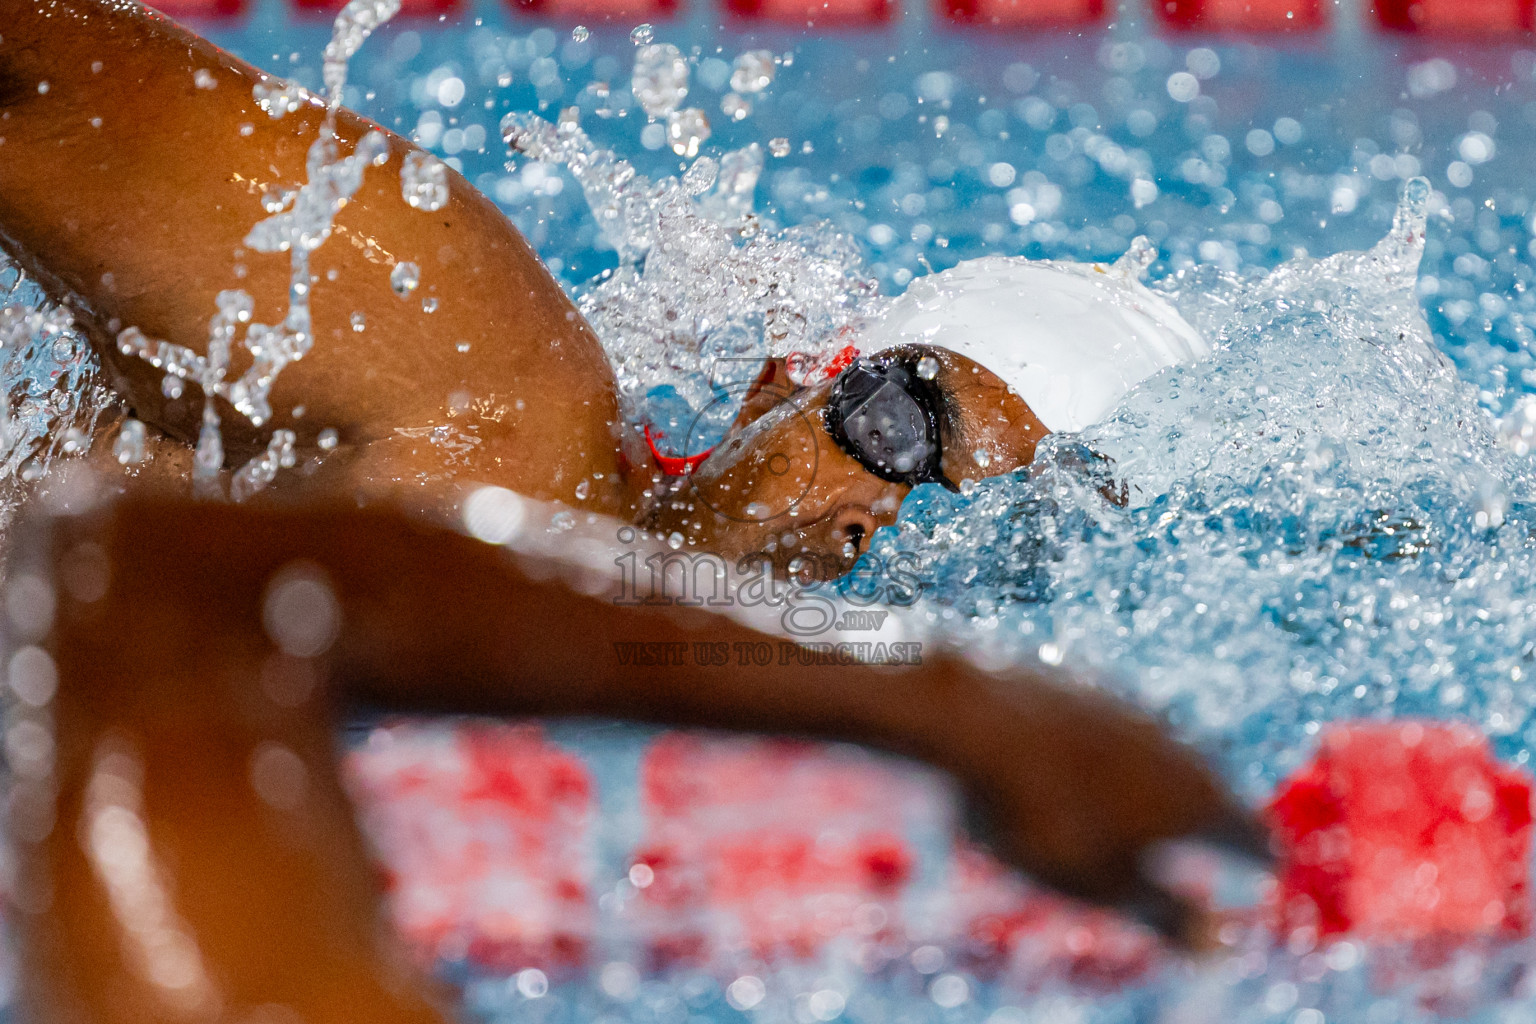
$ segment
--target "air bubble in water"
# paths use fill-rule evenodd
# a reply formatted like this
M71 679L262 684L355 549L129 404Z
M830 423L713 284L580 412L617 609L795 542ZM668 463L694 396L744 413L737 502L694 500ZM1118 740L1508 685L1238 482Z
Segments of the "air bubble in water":
M659 117L675 111L688 93L689 67L680 50L672 44L653 44L643 46L637 53L631 81L632 91L643 110L652 117Z
M649 23L642 23L634 28L630 34L630 39L633 44L637 46L642 46L650 44L654 37L654 27Z
M350 322L352 330L357 333L363 332L366 327L366 318L364 313L360 312L353 312L350 317Z
M439 299L435 296L428 296L422 300L422 309L424 313L432 314L440 307Z
M590 31L585 25L576 25L571 32L571 38L578 43L585 42L590 36Z
M337 431L333 428L326 428L320 432L317 438L317 446L323 451L331 451L335 449L339 442L339 436Z
M788 139L784 137L775 137L769 141L769 150L772 155L779 158L787 157L790 152L790 143Z
M402 197L410 206L429 212L440 210L448 203L449 193L446 165L431 154L417 150L407 154L403 160L400 173Z
M931 355L925 355L918 360L916 368L918 376L925 380L933 380L938 374L940 367L939 361Z
M776 68L775 61L772 53L766 50L755 50L742 53L735 59L730 79L731 88L738 93L747 94L761 92L773 81Z
M390 274L390 284L392 289L397 296L403 299L411 295L420 284L420 269L416 263L408 261L401 261L395 265Z
M168 373L162 379L161 386L162 394L167 398L173 400L179 399L184 392L184 383L182 379Z

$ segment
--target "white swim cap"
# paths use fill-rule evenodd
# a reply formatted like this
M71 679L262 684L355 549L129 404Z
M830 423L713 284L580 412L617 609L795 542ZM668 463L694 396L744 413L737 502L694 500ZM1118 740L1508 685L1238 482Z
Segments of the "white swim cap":
M1168 303L1141 284L1131 266L987 257L961 263L950 270L918 279L861 338L860 349L867 353L906 344L925 344L963 355L996 374L1022 398L1049 431L1079 431L1100 420L1131 389L1160 370L1209 355L1209 344Z

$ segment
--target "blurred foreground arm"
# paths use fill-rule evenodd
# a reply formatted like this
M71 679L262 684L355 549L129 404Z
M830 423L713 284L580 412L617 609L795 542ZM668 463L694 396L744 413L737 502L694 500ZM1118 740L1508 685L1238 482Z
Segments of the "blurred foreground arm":
M24 949L24 1019L38 1021L242 1020L263 1004L283 1004L309 1024L442 1020L418 981L390 951L365 854L335 772L333 713L354 700L389 709L540 715L600 715L682 725L850 740L930 762L952 773L994 822L996 851L1020 868L1074 895L1132 910L1177 939L1192 940L1195 914L1147 880L1139 862L1149 843L1188 834L1250 835L1247 819L1191 753L1124 706L1023 671L996 677L938 655L905 668L621 666L616 642L762 641L762 635L702 610L623 608L526 574L504 551L382 511L341 508L277 511L137 498L93 515L39 522L18 556L4 596L18 644L35 644L11 676L35 720L52 725L55 753L42 765L20 764L10 812L22 863L17 898ZM58 683L29 689L27 664Z

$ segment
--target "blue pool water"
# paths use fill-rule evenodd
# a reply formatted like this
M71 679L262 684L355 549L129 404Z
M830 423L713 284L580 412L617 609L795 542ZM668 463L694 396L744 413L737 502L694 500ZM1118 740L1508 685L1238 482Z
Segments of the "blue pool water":
M767 232L815 224L846 239L848 280L867 276L892 295L917 276L984 253L1112 259L1143 234L1159 249L1149 274L1218 345L1210 363L1169 373L1134 393L1106 423L1051 447L1029 473L987 480L961 495L918 492L874 549L918 555L935 586L920 610L1010 657L1092 668L1205 748L1244 795L1257 802L1308 755L1322 724L1339 719L1413 714L1475 722L1505 759L1526 765L1536 740L1536 462L1536 421L1522 403L1536 388L1530 285L1536 254L1536 50L1373 35L1346 10L1331 34L1269 43L1165 35L1130 11L1101 31L1020 36L950 30L916 10L889 27L824 35L723 25L701 10L654 31L690 61L690 105L706 111L712 131L699 152L716 157L756 142L768 155L754 198ZM533 996L513 979L471 978L466 1006L483 1019L517 1021L827 1020L793 994L838 987L840 1018L862 1022L1226 1021L1384 1024L1446 1015L1494 1021L1528 1020L1536 995L1518 967L1533 949L1522 943L1457 951L1383 987L1382 971L1411 953L1361 947L1349 956L1258 946L1203 965L1173 965L1123 992L1088 991L1047 976L1024 987L972 983L961 1001L938 997L917 966L869 974L838 960L768 976L781 993L747 1014L732 1008L718 980L701 974L647 976L628 1000L580 977ZM502 206L574 293L620 265L567 172L508 154L498 126L511 111L555 117L573 106L589 135L655 179L686 169L628 91L636 51L627 26L593 26L588 36L484 5L457 24L394 23L369 42L353 64L346 102L448 159ZM292 22L267 3L247 23L204 30L251 62L316 88L327 23ZM633 789L639 734L571 728L557 738L590 758L609 810ZM1421 267L1406 250L1317 264L1309 259L1374 246L1387 235L1405 182L1422 174L1431 186ZM761 48L780 56L773 81L737 122L721 110L736 55ZM1084 444L1110 458L1132 501L1118 508L1059 465Z

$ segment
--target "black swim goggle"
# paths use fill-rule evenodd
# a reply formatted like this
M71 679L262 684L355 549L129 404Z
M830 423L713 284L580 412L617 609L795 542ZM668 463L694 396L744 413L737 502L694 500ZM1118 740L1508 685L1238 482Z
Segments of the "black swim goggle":
M857 359L836 378L825 408L825 420L828 431L837 444L871 473L884 480L914 486L925 483L937 483L954 492L959 488L944 476L941 466L940 412L944 399L937 385L917 372L916 361L887 355Z

